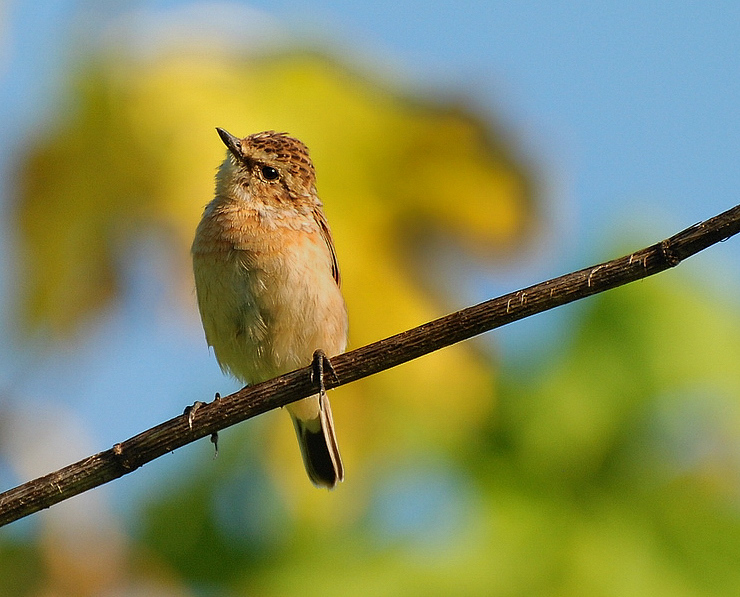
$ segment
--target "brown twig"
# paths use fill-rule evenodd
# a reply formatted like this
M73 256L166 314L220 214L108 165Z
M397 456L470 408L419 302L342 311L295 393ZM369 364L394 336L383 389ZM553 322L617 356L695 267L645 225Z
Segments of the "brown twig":
M661 242L626 256L540 283L453 313L415 328L332 358L332 364L336 375L325 378L326 389L330 389L371 375L506 324L657 273L675 266L688 257L740 231L740 205L685 230ZM95 455L0 494L0 526L4 525L124 475L168 452L242 421L315 393L317 389L311 381L311 367L306 367L248 388L199 407L196 412L180 415Z

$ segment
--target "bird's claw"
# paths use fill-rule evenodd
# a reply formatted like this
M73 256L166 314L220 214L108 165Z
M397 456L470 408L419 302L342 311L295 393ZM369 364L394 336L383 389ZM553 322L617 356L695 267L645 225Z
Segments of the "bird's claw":
M188 416L188 425L190 430L192 431L195 414L201 407L205 406L206 403L199 401L194 401L193 405L187 406L184 410L183 414Z
M214 453L214 460L218 455L218 438L219 440L218 432L215 432L211 434L210 440L214 445L215 452Z
M331 362L322 349L318 349L313 353L313 357L311 373L311 382L318 384L319 393L323 398L326 394L326 390L324 380L324 372L328 371L336 382L340 382Z
M188 428L192 431L196 412L202 407L206 405L206 403L199 401L195 401L193 404L185 408L183 414L188 416ZM215 451L214 458L218 457L218 431L211 434L210 440L214 445ZM219 401L221 398L220 393L217 392L214 397L214 401Z

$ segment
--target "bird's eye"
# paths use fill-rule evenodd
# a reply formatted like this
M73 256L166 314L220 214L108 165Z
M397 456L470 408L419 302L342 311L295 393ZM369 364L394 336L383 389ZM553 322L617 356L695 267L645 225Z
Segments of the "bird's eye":
M279 174L278 170L270 166L261 166L261 173L265 180L272 181L279 179Z

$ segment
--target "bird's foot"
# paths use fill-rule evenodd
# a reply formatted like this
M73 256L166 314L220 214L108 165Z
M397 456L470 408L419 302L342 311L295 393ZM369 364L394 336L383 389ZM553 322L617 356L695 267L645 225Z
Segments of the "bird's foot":
M192 405L185 407L183 414L188 416L188 425L191 432L193 428L193 424L196 412L202 407L206 405L206 403L199 401L195 401Z
M317 349L313 354L312 368L311 373L311 381L318 385L319 392L322 399L326 394L324 372L328 371L337 383L340 382L331 362L322 349Z

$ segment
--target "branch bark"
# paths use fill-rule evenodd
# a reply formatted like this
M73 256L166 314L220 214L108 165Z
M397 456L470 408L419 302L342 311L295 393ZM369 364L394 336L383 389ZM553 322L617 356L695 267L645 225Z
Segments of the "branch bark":
M461 310L420 326L332 358L336 378L326 376L325 385L329 389L361 379L490 330L561 305L650 276L675 266L688 257L740 232L740 204L722 214L690 227L663 241L631 254L546 281ZM200 407L193 416L191 426L186 414L178 416L112 447L47 475L23 484L0 494L0 527L131 472L146 463L180 447L262 413L316 393L317 389L311 380L310 367L306 367L240 391Z

